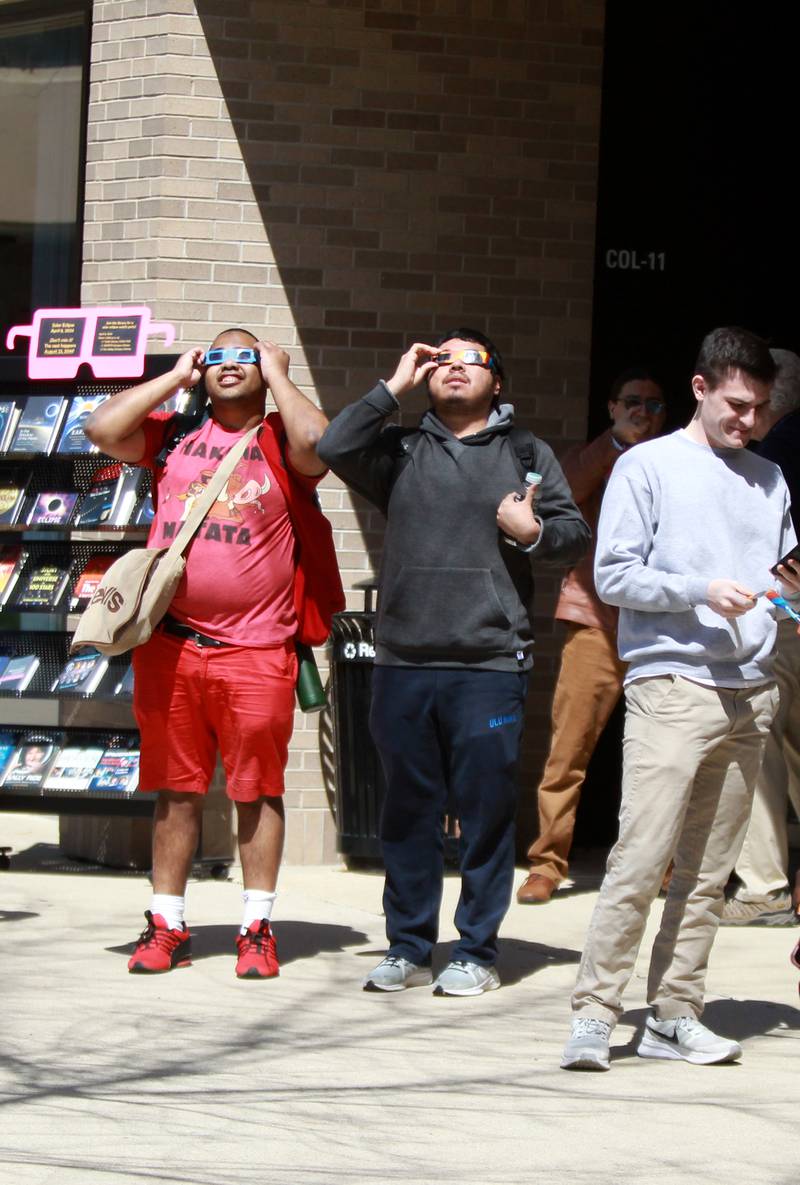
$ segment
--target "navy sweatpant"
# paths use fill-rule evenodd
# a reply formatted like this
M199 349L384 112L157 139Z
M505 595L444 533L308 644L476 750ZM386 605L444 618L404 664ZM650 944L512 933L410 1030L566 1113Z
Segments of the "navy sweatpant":
M384 904L390 952L423 966L430 963L432 946L436 942L443 881L444 813L450 789L462 832L459 846L461 889L455 920L460 937L450 957L490 965L495 961L498 929L510 903L514 869L514 820L516 801L516 772L528 675L514 672L376 666L373 670L370 728L384 771L387 788L381 824L381 836L386 874Z

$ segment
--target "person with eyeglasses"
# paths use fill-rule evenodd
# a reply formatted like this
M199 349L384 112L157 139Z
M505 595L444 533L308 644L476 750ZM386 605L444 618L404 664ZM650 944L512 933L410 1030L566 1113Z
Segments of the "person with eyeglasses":
M530 872L516 893L519 904L546 904L569 872L569 857L581 791L593 751L622 693L626 665L616 653L617 609L600 601L595 588L593 573L595 547L564 577L554 617L567 625L553 701L551 743L537 794L539 833L528 849ZM666 420L666 405L661 387L648 368L638 367L623 370L613 381L607 407L611 425L588 444L570 449L560 461L577 505L595 535L604 489L617 460L631 448L662 433Z
M496 968L497 936L513 890L516 771L533 645L532 602L534 576L541 564L573 564L589 546L589 532L550 448L530 432L514 426L513 406L501 400L507 375L495 343L478 330L463 327L449 331L432 344L416 342L404 353L393 375L335 417L318 445L319 456L343 481L384 512L386 528L380 573L369 726L385 773L386 791L380 827L386 877L383 897L389 952L362 982L366 991L391 992L432 984L435 996L475 996L500 986ZM443 879L443 816L451 796L460 827L459 858L461 893L454 920L460 936L434 983L431 958L437 938ZM409 391L425 382L431 404L415 429L387 425Z
M148 642L134 650L134 710L141 737L139 790L157 795L153 827L152 896L145 927L127 966L133 974L161 973L190 962L191 938L184 916L186 884L199 839L202 809L220 752L228 796L235 804L244 890L243 918L236 942L236 976L245 979L270 979L280 972L271 921L284 836L284 775L293 723L298 662L295 641L313 644L323 641L333 612L345 606L329 525L317 506L315 490L325 470L314 449L327 424L326 416L290 381L288 354L275 343L260 340L242 328L220 332L209 349L190 348L168 372L111 397L86 421L86 436L105 453L123 462L150 468L155 512L147 546L167 547L179 529L191 500L213 477L220 462L251 428L259 428L185 551L186 569L167 614ZM175 416L159 409L166 400L201 383L208 398L207 417L182 436ZM266 415L268 392L278 411Z
M800 563L778 563L796 545L789 492L778 465L746 449L768 403L777 367L764 340L742 328L723 326L703 338L691 382L697 409L687 427L637 446L618 460L605 491L597 532L595 583L601 600L619 609L618 643L620 658L628 664L625 680L626 714L619 832L592 915L571 1000L573 1021L560 1066L566 1070L608 1071L610 1036L623 1010L622 997L634 971L648 916L670 860L674 867L649 960L645 995L651 1010L635 1050L640 1057L702 1065L735 1061L743 1054L740 1044L702 1024L708 963L724 905L725 888L745 834L766 739L780 699L773 674L777 623L769 592L778 576L777 591L787 598L800 598Z

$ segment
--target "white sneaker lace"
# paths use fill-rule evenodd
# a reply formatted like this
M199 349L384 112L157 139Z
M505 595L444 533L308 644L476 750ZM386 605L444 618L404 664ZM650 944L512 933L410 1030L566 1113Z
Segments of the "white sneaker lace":
M579 1017L574 1020L573 1025L572 1038L578 1038L594 1034L604 1037L608 1037L611 1030L610 1024L598 1018L590 1017Z

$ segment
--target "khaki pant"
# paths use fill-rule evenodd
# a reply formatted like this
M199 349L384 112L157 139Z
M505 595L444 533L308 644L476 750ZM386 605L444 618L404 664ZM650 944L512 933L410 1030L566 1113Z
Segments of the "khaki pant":
M736 872L742 884L735 895L743 901L760 901L773 892L788 891L787 875L788 863L787 808L789 798L800 817L800 641L795 623L788 618L779 623L775 674L780 697L780 704L766 743L762 767L756 785L752 813L740 856L736 864Z
M581 790L589 761L599 738L621 694L626 665L617 656L615 635L599 628L570 624L567 630L552 708L552 735L550 749L538 792L539 835L527 852L531 870L558 882L567 876L569 855Z
M708 688L675 675L633 681L627 688L620 836L609 857L605 879L592 918L572 1000L573 1010L614 1023L622 1011L622 995L632 972L650 909L671 858L675 867L651 957L647 989L648 1001L660 1019L702 1014L706 968L724 902L724 889L745 833L766 735L777 708L778 694L774 682L743 689Z

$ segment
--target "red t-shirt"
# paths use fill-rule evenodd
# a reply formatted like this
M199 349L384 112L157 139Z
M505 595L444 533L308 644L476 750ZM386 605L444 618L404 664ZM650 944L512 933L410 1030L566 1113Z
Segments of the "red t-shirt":
M226 483L185 552L186 570L168 612L175 618L219 640L238 645L265 647L283 643L297 632L293 595L295 539L284 496L259 446L254 440ZM147 546L168 547L191 509L194 496L202 490L229 449L240 439L244 432L226 430L211 418L175 445L163 467L154 467L154 459L162 447L169 417L156 412L144 422L146 450L141 464L154 469L157 490L156 511ZM295 479L313 488L320 478L294 474Z

